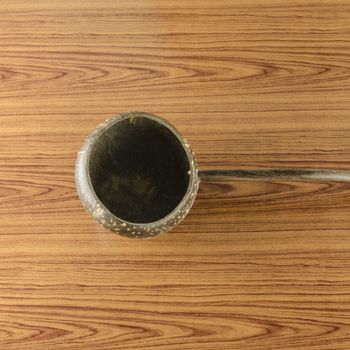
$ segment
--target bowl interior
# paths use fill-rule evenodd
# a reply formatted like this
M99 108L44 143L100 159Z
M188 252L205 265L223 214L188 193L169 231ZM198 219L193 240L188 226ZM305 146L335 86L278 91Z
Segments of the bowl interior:
M140 116L136 117L131 116L116 122L104 129L95 139L89 156L89 172L91 183L96 194L102 203L116 216L126 221L134 223L150 223L161 219L173 211L183 198L188 189L190 177L190 163L186 152L182 143L172 130L162 123L154 119Z

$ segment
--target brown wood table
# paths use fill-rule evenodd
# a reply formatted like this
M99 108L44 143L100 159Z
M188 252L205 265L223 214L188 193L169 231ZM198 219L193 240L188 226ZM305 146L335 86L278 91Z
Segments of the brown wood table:
M337 0L243 0L148 0L34 1L2 0L0 4L0 285L0 350L112 350L116 349L165 350L213 349L266 350L294 349L333 350L350 350L350 185L334 181L213 181L202 184L195 205L184 221L171 232L152 240L129 240L110 233L96 223L83 209L75 192L74 171L76 153L87 134L100 122L117 113L135 110L159 114L175 125L192 145L202 169L321 168L350 169L350 2Z

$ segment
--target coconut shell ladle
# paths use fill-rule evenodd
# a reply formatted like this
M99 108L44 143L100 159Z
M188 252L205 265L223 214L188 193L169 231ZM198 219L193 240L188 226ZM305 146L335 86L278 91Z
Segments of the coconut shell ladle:
M156 236L169 230L182 221L192 207L197 194L200 181L206 181L214 179L289 179L296 180L303 179L339 181L350 181L350 172L330 169L272 169L250 170L198 170L195 156L188 143L174 127L164 119L149 113L139 112L129 112L110 118L102 123L87 137L78 154L76 162L76 188L81 201L89 213L101 224L114 233L131 238L148 238Z

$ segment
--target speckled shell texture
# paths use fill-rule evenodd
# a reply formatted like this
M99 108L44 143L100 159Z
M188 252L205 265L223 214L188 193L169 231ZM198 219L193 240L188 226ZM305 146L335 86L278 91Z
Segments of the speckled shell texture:
M175 128L165 120L157 116L148 113L140 112L129 112L110 118L99 125L86 139L77 156L75 177L77 192L81 201L86 209L93 217L98 222L111 231L117 234L125 237L138 239L143 238L150 238L159 235L168 231L181 222L188 213L192 206L198 191L199 183L198 169L194 154L191 149L188 143ZM168 128L179 140L183 146L189 160L190 168L190 178L187 191L182 200L174 210L160 220L149 223L134 223L125 221L111 213L98 198L91 184L89 172L89 160L90 152L96 140L103 131L122 120L130 117L135 118L140 117L149 118L162 124Z

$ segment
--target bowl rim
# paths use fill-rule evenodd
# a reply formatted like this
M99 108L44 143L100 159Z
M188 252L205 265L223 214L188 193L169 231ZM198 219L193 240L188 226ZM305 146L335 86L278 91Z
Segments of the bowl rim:
M76 186L79 197L85 207L92 216L100 223L112 231L130 237L140 238L145 236L155 236L167 231L180 222L185 217L192 206L198 191L199 180L198 173L198 168L195 156L187 141L173 125L166 120L153 114L144 112L127 112L117 115L115 115L101 123L88 135L80 150L77 155L75 177ZM185 151L189 165L189 175L190 177L187 189L181 200L173 210L163 217L155 221L143 223L137 223L125 220L112 213L103 203L96 194L91 181L89 168L90 156L92 150L99 136L109 128L114 125L126 119L132 119L135 118L146 118L161 124L169 130L178 140Z

